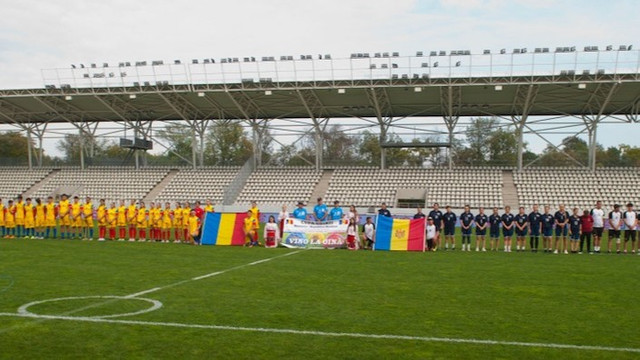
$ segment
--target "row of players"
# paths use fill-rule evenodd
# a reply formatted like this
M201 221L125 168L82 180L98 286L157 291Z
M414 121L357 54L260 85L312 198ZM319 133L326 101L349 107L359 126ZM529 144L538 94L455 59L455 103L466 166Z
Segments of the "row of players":
M516 251L526 251L526 236L529 235L529 248L535 253L539 246L539 238L543 237L543 250L547 252L582 253L584 243L589 253L600 253L605 223L605 212L599 200L595 208L579 213L578 208L573 208L572 214L565 210L565 206L561 204L555 214L551 214L549 205L544 207L544 212L540 214L538 205L534 205L531 213L527 214L524 207L520 207L518 214L512 214L509 206L505 206L504 213L500 214L498 208L493 208L492 215L486 215L483 208L479 208L479 213L474 216L471 212L469 206L465 206L464 212L457 216L447 205L445 213L441 212L437 203L427 216L419 208L414 218L428 218L427 235L429 250L435 250L439 246L441 229L444 233L444 249L455 249L455 231L458 220L462 231L462 251L471 251L471 241L472 229L475 228L476 238L476 251L486 251L485 238L488 230L491 243L491 250L497 250L501 230L504 241L504 252L511 252L512 240L515 232L516 240ZM631 243L631 253L637 252L636 233L640 219L640 215L633 210L633 203L628 203L624 212L620 212L620 205L615 205L614 210L608 213L609 236L608 253L612 253L612 245L615 241L616 253L627 252L628 244ZM384 206L378 211L381 216L391 216ZM624 229L624 244L622 244L621 235ZM592 235L594 243L593 252L591 248Z
M107 237L116 240L116 228L118 232L117 240L124 241L128 231L129 241L145 241L149 230L149 239L168 242L172 234L176 242L196 242L204 212L214 212L213 206L209 200L203 208L198 200L193 209L188 201L183 206L178 202L173 210L168 202L164 205L151 203L148 209L143 201L137 205L134 199L127 207L122 199L118 207L114 201L108 207L103 198L96 208L88 196L82 204L77 196L71 201L63 194L60 201L56 204L52 197L47 198L47 203L42 203L41 199L36 199L34 204L30 198L24 199L19 195L15 201L9 200L6 206L0 198L0 236L7 238L23 237L38 238L57 238L59 228L61 238L73 238L94 239L94 219L97 223L99 231L99 240L103 241Z

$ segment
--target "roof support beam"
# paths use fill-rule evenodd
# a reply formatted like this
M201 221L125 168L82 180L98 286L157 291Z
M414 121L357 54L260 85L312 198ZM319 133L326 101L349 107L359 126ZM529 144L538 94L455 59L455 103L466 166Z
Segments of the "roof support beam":
M459 114L462 98L462 90L460 86L449 86L447 87L440 87L440 93L441 107L444 121L448 131L448 137L449 145L453 143L454 132L459 119ZM451 145L448 149L448 165L449 169L453 168L453 149Z
M619 87L618 83L614 82L615 83L605 83L599 84L588 100L583 113L590 113L593 115L583 115L582 119L588 132L589 148L589 153L588 160L591 171L596 171L597 135L597 129L598 125L606 116L603 115L613 96L617 91Z
M380 165L381 169L386 169L386 149L381 146L387 142L388 131L393 121L393 109L388 94L384 88L372 88L366 89L367 97L375 112L379 127L380 127L379 143L381 147L380 156Z
M535 102L536 97L540 86L532 84L530 85L518 85L514 98L512 106L512 111L511 120L515 126L518 143L517 144L517 171L522 171L523 167L523 158L524 146L523 131L530 112Z

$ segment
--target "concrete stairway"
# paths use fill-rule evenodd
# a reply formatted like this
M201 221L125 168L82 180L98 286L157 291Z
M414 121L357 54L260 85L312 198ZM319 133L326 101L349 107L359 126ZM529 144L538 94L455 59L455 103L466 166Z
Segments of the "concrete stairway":
M311 204L315 203L318 197L324 197L328 189L329 185L331 179L333 174L333 170L324 170L323 174L316 186L309 200Z
M59 172L59 170L54 169L44 178L38 182L37 182L28 189L22 194L24 198L30 197L40 188Z
M164 179L160 182L145 196L144 200L145 204L155 200L158 195L164 190L176 175L178 174L179 170L173 169L163 178Z
M509 205L513 210L519 206L519 202L517 193L517 189L514 183L513 175L513 171L509 170L503 170L502 173L503 186L502 191L502 195L503 201L505 206Z

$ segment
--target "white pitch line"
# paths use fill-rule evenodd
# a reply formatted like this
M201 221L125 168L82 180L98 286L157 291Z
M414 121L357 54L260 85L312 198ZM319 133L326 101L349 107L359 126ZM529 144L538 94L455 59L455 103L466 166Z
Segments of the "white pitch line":
M133 298L146 294L160 290L162 289L158 287L147 290L125 296L124 298Z
M156 287L131 294L122 296L122 298L133 298L142 295L151 293L180 285L186 283L203 279L250 266L254 265L255 261L252 263L248 263L223 270L200 276L185 280L180 281L160 287ZM106 301L88 305L78 309L73 310L63 313L63 315L68 315L104 305L119 300L111 299ZM304 250L299 250L290 252L257 261L264 262L292 255L299 253ZM39 317L30 316L42 321L49 319L46 315L38 315ZM13 327L2 329L0 329L0 333L6 332L12 329Z
M184 280L174 283L159 287L157 287L139 292L133 294L123 296L125 297L134 297L151 293L172 287L184 284L189 282L196 281L215 276L223 274L231 271L241 269L246 267L273 260L279 258L289 256L294 254L299 253L304 250L298 250L296 251L290 252L283 254L264 259L258 260L253 262L240 265L236 266L226 269L203 275Z
M158 322L131 320L83 317L29 314L7 313L0 313L0 316L11 317L19 317L54 320L133 325L199 329L207 329L248 332L277 333L331 337L340 337L374 339L416 341L426 342L457 343L481 345L491 345L557 349L586 350L612 352L640 353L640 348L617 347L607 346L585 345L508 341L438 337L414 336L405 335L334 332L273 328L259 328L218 325L195 324L166 322Z

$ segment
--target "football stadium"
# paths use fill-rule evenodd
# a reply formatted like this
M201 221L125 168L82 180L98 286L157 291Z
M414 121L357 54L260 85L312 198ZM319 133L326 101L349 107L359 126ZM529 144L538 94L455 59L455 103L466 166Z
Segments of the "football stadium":
M41 71L42 87L0 88L0 148L20 148L0 161L0 358L291 358L322 359L528 358L633 359L640 357L640 343L637 339L640 220L640 163L631 161L637 144L604 150L598 136L617 127L628 129L640 121L640 52L635 45L588 46L371 52L77 63ZM52 156L44 144L57 141L65 158ZM529 148L534 141L545 149L538 154Z

